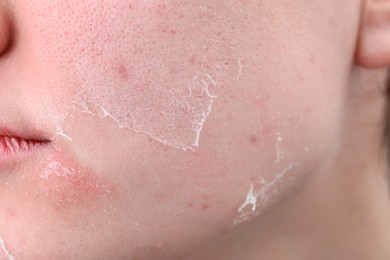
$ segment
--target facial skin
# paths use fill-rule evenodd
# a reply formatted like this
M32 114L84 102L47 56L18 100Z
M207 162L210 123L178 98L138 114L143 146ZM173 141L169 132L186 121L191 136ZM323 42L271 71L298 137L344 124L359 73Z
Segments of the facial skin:
M169 1L14 0L7 4L3 2L4 15L9 21L2 27L11 29L2 36L10 46L2 53L0 67L0 117L3 125L37 131L50 143L15 162L0 164L0 235L4 242L4 251L19 259L183 259L203 250L212 243L252 223L262 223L262 217L290 201L326 168L339 153L347 120L348 88L353 82L351 74L361 15L361 2L348 0L330 1L275 0L271 1Z

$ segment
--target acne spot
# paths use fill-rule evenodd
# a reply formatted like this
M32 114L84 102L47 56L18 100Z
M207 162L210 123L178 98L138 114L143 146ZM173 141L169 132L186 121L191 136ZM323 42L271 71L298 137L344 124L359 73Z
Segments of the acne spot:
M128 81L129 79L129 72L127 68L122 64L119 64L117 68L117 73L119 76L123 81Z
M257 143L257 135L254 134L250 136L249 139L250 143L255 144Z
M206 194L203 194L198 198L193 201L191 201L186 204L188 208L194 209L195 210L202 211L206 210L210 208L210 196Z

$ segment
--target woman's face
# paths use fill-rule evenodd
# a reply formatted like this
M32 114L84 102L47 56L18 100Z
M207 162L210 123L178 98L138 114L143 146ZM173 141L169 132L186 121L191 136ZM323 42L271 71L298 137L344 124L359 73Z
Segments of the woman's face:
M0 134L30 139L50 140L0 160L0 243L0 256L8 253L16 258L41 259L71 258L112 259L116 258L149 259L179 258L221 236L295 192L323 163L323 155L331 153L342 126L345 87L348 80L359 16L360 1L281 0L263 1L188 0L184 1L93 0L13 0L8 7L13 26L11 44L1 57L0 70Z

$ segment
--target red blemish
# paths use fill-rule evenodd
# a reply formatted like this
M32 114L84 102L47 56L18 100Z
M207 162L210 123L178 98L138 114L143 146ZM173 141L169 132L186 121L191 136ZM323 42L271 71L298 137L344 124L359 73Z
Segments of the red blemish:
M192 55L189 59L189 62L193 65L195 65L196 61L196 58L193 56Z
M127 81L129 78L129 73L126 67L122 64L121 63L118 67L117 72L121 79L125 81Z
M186 205L190 208L194 207L193 206L193 203L191 202L190 202Z
M46 162L42 163L42 168L39 172L37 188L40 186L44 195L49 201L55 211L62 211L74 207L86 209L93 209L98 201L115 198L119 193L117 188L111 182L92 170L77 163L72 159L62 153L56 151L55 153L50 156Z
M131 2L130 2L128 6L130 10L137 9L138 5L138 1L133 1Z
M209 205L207 204L203 204L202 207L203 210L205 210L209 208Z
M257 136L256 135L252 135L249 137L249 141L254 144L258 143L257 142Z

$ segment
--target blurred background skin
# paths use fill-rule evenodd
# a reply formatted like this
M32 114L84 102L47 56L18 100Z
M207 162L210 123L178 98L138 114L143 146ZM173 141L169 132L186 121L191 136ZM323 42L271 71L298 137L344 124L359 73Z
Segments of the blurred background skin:
M385 99L384 92L385 68L390 62L390 37L386 27L390 11L386 1L339 0L207 1L161 1L16 0L0 2L0 50L0 110L1 126L19 128L38 133L50 143L13 162L0 164L0 236L4 242L0 252L24 259L207 259L386 259L388 211L383 142ZM198 147L195 141L197 123L201 123Z

